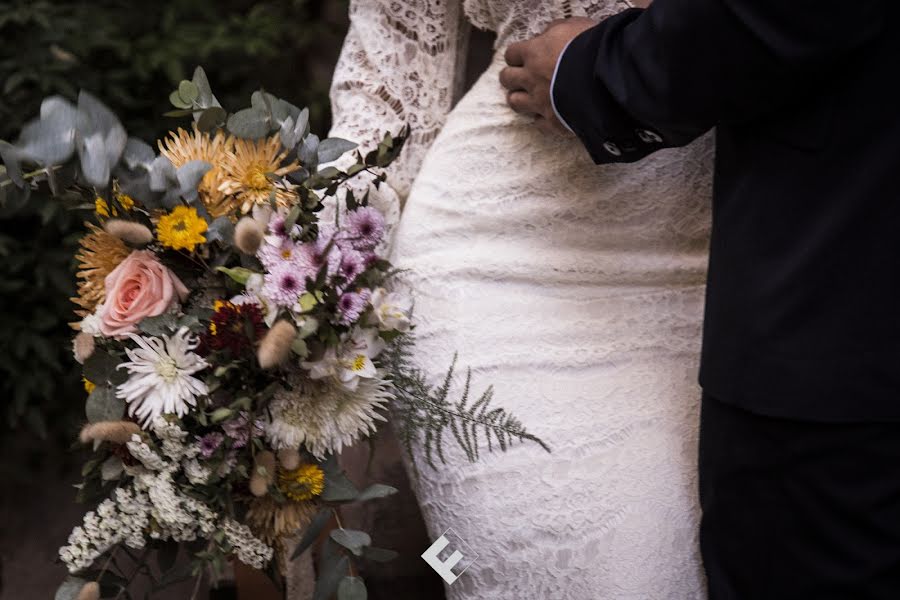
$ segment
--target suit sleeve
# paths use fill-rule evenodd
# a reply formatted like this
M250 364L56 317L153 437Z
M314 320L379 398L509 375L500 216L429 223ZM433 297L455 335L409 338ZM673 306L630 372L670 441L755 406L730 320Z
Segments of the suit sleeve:
M886 0L742 0L657 0L647 9L628 9L574 38L559 61L552 92L554 104L561 118L576 133L597 163L633 162L663 147L683 146L716 125L753 121L811 93L830 79L847 72L848 62L865 58L866 46L880 34L886 17Z

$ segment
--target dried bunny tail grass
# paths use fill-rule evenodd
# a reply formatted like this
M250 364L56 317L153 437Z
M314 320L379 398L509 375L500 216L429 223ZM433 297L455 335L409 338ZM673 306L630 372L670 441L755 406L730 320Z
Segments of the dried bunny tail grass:
M250 478L249 487L252 494L257 497L265 496L268 492L268 487L274 483L276 468L276 457L271 451L263 451L256 455L253 472Z
M94 336L80 331L75 337L73 341L73 354L76 361L80 364L84 364L87 359L94 353L95 347L95 341Z
M290 471L297 469L300 465L301 459L299 451L293 448L286 448L278 451L277 456L280 466L284 469Z
M138 424L130 421L104 421L86 424L82 429L79 436L81 442L87 444L96 441L105 441L120 444L124 444L131 440L133 435L141 433L141 429Z
M89 232L79 240L80 249L76 255L76 259L78 263L78 294L71 300L81 308L75 312L82 317L92 313L95 309L105 299L105 278L112 271L131 253L131 249L120 239L111 235L99 227L90 223L86 223Z
M107 233L133 246L144 246L153 241L153 235L149 228L138 222L120 219L111 219L105 222L104 228Z
M258 221L251 217L243 217L238 222L235 228L234 237L235 246L243 253L249 255L255 255L264 238L264 232L262 227Z
M286 360L290 352L291 346L297 334L297 330L292 324L285 320L280 320L274 324L272 328L268 331L260 343L257 355L260 366L264 369L274 368Z
M100 600L100 587L96 580L85 584L78 593L76 600Z

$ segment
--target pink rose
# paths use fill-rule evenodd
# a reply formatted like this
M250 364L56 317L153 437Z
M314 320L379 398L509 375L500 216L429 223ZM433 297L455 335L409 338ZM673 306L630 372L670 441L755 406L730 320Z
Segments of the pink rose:
M106 297L97 314L100 322L99 331L106 337L123 338L126 334L136 332L138 323L145 318L159 315L167 311L177 302L186 299L189 291L176 275L163 265L159 261L152 252L144 250L134 251L105 278Z

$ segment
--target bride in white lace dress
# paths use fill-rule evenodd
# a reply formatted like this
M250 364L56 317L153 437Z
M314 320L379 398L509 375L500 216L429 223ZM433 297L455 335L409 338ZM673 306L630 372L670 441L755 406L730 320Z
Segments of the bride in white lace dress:
M409 122L414 132L388 187L382 186L377 201L403 215L395 229L395 263L413 272L420 365L439 378L458 351L461 365L473 367L475 385L495 385L498 400L552 447L550 455L534 444L515 445L508 453L484 454L476 465L451 448L446 466L422 469L413 483L433 540L449 527L479 553L478 561L447 589L451 600L689 600L703 598L703 577L699 559L695 461L700 390L696 382L705 276L713 145L707 137L684 149L663 151L639 164L596 167L575 139L546 138L508 108L498 78L505 46L538 33L553 19L581 15L600 19L630 6L622 0L357 0L351 3L351 25L332 88L335 125L331 135L373 141ZM497 32L494 62L466 95L454 105L462 73L468 23Z

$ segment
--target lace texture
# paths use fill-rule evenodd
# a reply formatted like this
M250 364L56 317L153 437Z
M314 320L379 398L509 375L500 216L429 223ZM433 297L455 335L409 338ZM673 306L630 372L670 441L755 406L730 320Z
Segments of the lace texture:
M461 365L473 368L474 386L495 385L498 403L511 410L554 449L549 455L534 445L516 445L508 453L485 454L475 465L450 446L447 465L435 471L423 467L413 483L433 539L451 527L480 557L447 591L448 600L700 600L705 594L697 546L696 443L700 389L696 383L709 227L713 150L710 136L686 148L659 152L638 164L596 167L576 141L545 137L507 107L497 77L503 63L499 49L490 68L454 108L451 93L459 66L459 8L448 2L358 1L349 40L338 72L360 80L335 80L336 130L351 138L376 139L385 125L411 118L428 125L400 166L403 182L414 181L395 236L394 259L416 294L417 335L421 367L439 377L458 351ZM467 0L464 10L474 25L498 31L498 48L542 30L551 19L580 14L601 18L628 6L616 1ZM424 60L419 43L410 42L408 31L432 33L445 43L443 54ZM382 86L403 100L398 107L373 91ZM397 202L409 184L399 184Z

